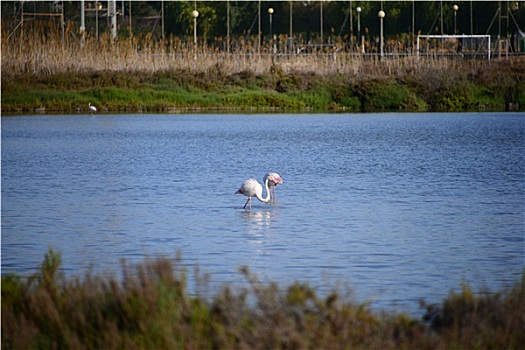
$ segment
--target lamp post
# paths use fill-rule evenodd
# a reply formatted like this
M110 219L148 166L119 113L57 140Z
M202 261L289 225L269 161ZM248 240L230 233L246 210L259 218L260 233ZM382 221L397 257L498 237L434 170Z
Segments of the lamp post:
M227 27L226 46L227 52L229 55L230 51L230 5L229 0L227 2ZM260 48L260 25L259 27L259 50Z
M380 20L380 56L381 60L383 60L384 48L383 28L383 20L385 16L385 12L382 10L381 9L378 13L378 16Z
M475 34L473 32L473 1L471 0L470 3L470 33L471 35Z
M357 7L356 9L358 17L357 18L357 28L358 36L357 40L358 46L359 48L361 45L361 38L360 19L361 7Z
M81 45L82 47L84 45L85 35L85 13L84 0L82 0L81 3L81 23L80 27Z
M440 9L441 25L441 35L444 35L444 28L443 11L443 2L442 0L440 1L440 5L441 11Z
M269 8L268 10L269 18L269 27L270 39L272 39L272 16L274 12L274 9L273 8Z
M197 41L197 17L199 16L199 12L197 10L193 10L195 11L192 11L192 16L194 20L194 44L196 47Z
M257 43L257 48L258 54L260 54L261 42L262 38L261 25L261 0L259 0L258 3L258 16L257 14L258 24ZM228 17L229 15L229 5L228 6ZM228 34L229 32L229 23L228 25ZM228 5L229 3L229 1L230 0L228 0Z
M161 5L161 22L162 40L166 39L165 38L165 27L164 4L164 0L162 0ZM124 19L124 16L123 17Z
M129 0L129 16L128 14L129 20L129 32L131 38L133 36L132 27L132 11L131 0Z
M111 40L112 44L116 39L117 35L117 17L116 4L116 0L113 0L108 2L108 14L110 21L111 36Z
M199 16L199 12L197 10L193 10L195 11L192 11L192 16L194 20L194 60L198 59L197 58L197 17Z
M290 11L289 30L289 35L288 46L288 50L291 51L293 47L293 1L290 1Z
M457 21L456 20L457 12L459 8L458 5L454 4L453 6L454 14L454 35L457 34L456 25Z
M102 4L99 4L98 1L95 1L95 18L96 26L95 24L96 30L96 35L97 41L99 38L99 33L98 16L98 10L102 8Z
M353 15L352 11L353 7L352 4L352 0L349 0L349 21L350 39L351 47L353 47L354 40L353 37L354 32L353 25Z
M323 34L323 0L321 0L320 3L320 30L321 50L322 52L323 48L324 41Z

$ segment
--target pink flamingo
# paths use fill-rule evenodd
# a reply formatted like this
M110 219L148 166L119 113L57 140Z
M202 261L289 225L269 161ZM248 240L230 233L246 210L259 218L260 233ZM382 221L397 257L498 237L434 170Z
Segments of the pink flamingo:
M270 179L266 179L264 185L265 183L266 194L267 194L265 198L262 197L263 190L261 184L256 180L251 178L244 181L240 188L234 194L242 194L249 197L248 199L243 207L244 210L249 203L249 210L251 210L251 200L254 196L260 201L266 203L270 202L270 194L268 186L269 180Z
M275 173L268 173L264 176L263 180L264 182L268 179L268 184L270 191L271 202L275 202L275 188L278 184L282 184L283 180L279 174Z

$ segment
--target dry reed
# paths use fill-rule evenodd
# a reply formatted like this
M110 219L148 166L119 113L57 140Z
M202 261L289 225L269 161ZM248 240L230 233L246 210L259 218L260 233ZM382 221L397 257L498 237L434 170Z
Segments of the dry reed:
M313 109L359 111L364 112L394 110L417 111L430 110L434 111L521 110L525 109L525 59L518 57L503 61L498 60L449 58L441 56L414 57L401 50L393 50L382 60L375 54L362 55L348 49L343 42L335 40L333 46L322 51L308 46L302 53L289 53L284 45L287 36L279 36L275 43L266 43L259 47L255 37L245 37L235 42L229 53L223 50L224 42L219 38L212 41L201 40L195 47L191 37L171 37L165 40L158 40L149 35L119 38L114 43L106 33L97 39L88 35L82 40L73 35L77 28L68 24L64 34L51 24L37 23L9 37L2 22L2 111L67 111L82 110L88 96L107 110L162 110L167 111L183 108L277 108L286 110ZM129 93L140 94L147 89L154 90L149 100L138 103ZM66 97L63 92L72 93Z
M271 43L258 48L255 37L240 40L230 53L217 49L222 41L216 40L210 44L201 39L195 47L191 38L171 37L163 41L154 39L151 35L118 38L114 43L105 32L99 40L88 35L82 40L72 35L77 28L70 24L66 26L64 39L60 31L51 25L41 24L25 28L23 34L9 38L7 30L2 29L2 67L3 79L11 79L21 74L50 75L61 73L81 73L103 71L151 72L171 70L189 70L197 72L206 72L220 64L223 75L229 75L244 71L250 71L258 75L267 73L276 63L285 75L293 71L314 72L321 75L342 74L352 76L383 77L402 76L409 72L417 72L423 70L448 71L460 65L462 69L483 66L489 64L483 60L458 61L435 56L423 59L401 53L394 53L381 62L377 55L364 55L347 51L345 43L337 42L330 49L323 52L290 54L282 44L286 40L285 36L278 37L276 47L282 47L281 52L275 52Z

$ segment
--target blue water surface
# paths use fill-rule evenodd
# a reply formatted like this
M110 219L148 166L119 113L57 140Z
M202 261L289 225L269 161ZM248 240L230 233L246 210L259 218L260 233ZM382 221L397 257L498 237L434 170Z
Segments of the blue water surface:
M418 301L438 302L463 282L496 290L509 286L519 279L524 269L525 202L524 198L525 115L509 113L425 114L393 114L141 115L107 115L24 116L2 117L2 274L13 272L26 275L35 271L50 246L61 252L65 274L82 277L90 268L99 273L119 273L121 258L132 264L156 256L174 257L180 251L184 265L209 274L211 293L225 283L243 284L239 266L247 266L263 282L277 282L284 287L296 280L310 283L322 294L340 285L349 285L358 300L371 302L372 307L419 313ZM269 205L255 201L251 211L242 210L246 197L234 194L245 178L254 177L260 181L269 170L280 173L285 182L276 189L276 204ZM195 289L195 278L189 272L190 288Z

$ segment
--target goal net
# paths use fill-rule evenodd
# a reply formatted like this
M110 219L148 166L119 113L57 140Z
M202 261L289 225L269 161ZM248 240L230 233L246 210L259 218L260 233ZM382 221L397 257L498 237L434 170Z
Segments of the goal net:
M490 47L490 35L418 35L416 44L417 56L445 56L478 57L487 58L489 61L491 52Z

